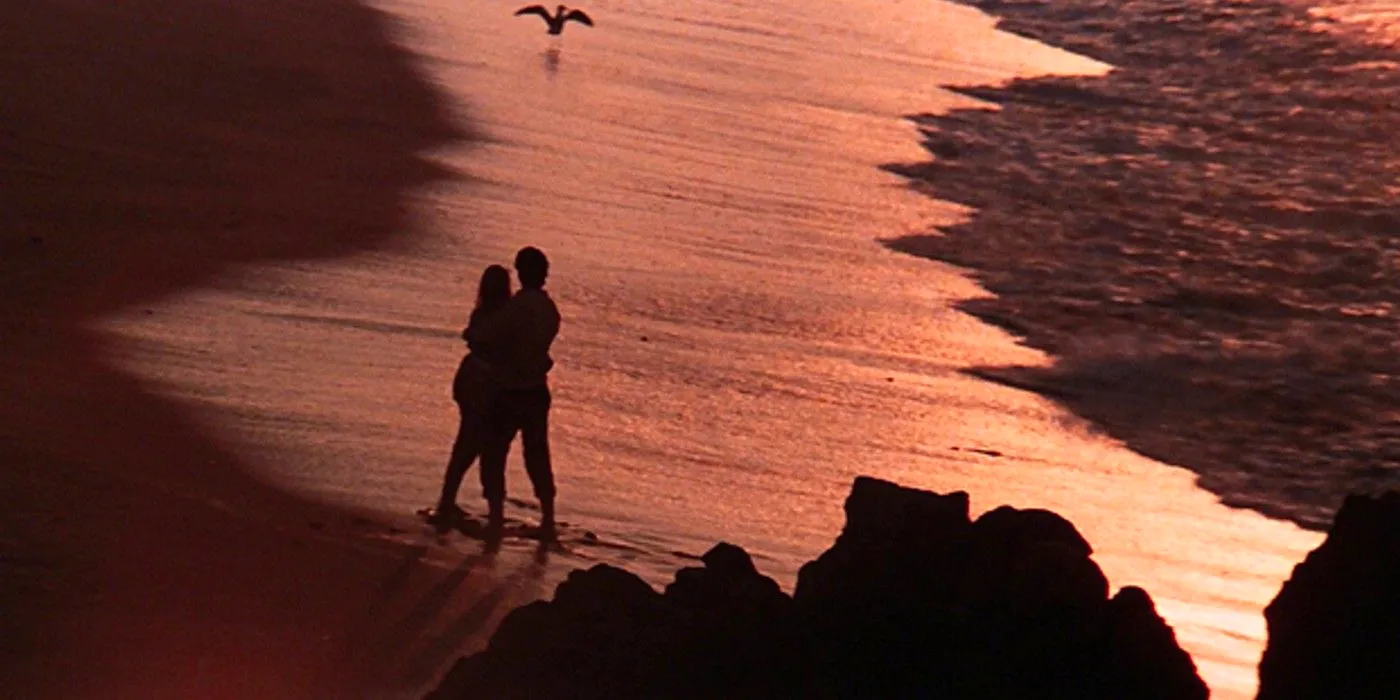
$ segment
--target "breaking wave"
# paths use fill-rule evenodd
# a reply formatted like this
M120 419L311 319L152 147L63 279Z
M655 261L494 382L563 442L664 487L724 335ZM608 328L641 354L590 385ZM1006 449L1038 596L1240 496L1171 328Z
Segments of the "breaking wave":
M937 232L885 241L890 248L963 266L996 297L967 301L964 310L1012 331L1058 359L1052 368L978 368L974 373L1052 395L1140 453L1197 471L1200 484L1232 504L1322 529L1346 492L1400 486L1400 205L1400 111L1400 52L1386 40L1385 17L1349 6L1319 11L1287 2L1041 0L966 0L1001 19L1001 28L1114 65L1106 76L1041 78L955 89L999 107L914 116L933 162L886 166L932 196L976 208L970 219Z

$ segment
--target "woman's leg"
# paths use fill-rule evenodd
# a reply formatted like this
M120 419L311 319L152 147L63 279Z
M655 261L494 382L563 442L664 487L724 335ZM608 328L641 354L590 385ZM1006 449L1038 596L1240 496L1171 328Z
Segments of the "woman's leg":
M515 433L506 421L498 418L488 418L486 422L487 426L481 459L480 477L483 493L488 505L488 524L498 526L503 520L503 505L505 494L505 471L510 445Z
M479 420L474 411L463 402L458 402L460 420L459 427L452 449L445 475L443 487L438 506L438 511L445 511L455 506L456 498L465 474L480 453Z

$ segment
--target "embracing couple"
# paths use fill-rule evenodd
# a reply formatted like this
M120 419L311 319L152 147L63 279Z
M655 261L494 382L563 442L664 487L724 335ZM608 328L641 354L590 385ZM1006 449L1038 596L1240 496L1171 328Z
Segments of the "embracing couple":
M547 430L551 398L547 378L553 364L549 352L560 326L560 313L544 287L548 272L548 260L541 250L530 246L519 250L513 263L521 288L512 294L510 273L499 264L486 267L479 285L476 303L462 336L469 348L453 380L452 393L460 414L460 424L445 475L441 497L429 520L443 532L464 516L455 503L460 483L473 460L480 457L480 478L488 509L488 528L498 533L503 522L506 462L511 442L518 433L521 437L525 467L540 504L542 535L551 536L555 528L554 506L555 492Z

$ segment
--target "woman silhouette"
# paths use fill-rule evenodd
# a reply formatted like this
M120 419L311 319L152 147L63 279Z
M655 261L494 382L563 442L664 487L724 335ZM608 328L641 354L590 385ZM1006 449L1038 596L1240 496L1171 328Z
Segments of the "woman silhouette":
M510 274L504 266L490 265L484 270L478 288L476 303L462 336L469 350L460 363L452 384L452 396L459 409L460 422L447 467L440 499L429 520L443 532L464 515L456 503L456 497L465 473L480 454L482 443L484 414L499 388L499 370L510 358L507 349L483 340L481 330L495 320L511 297L512 289Z

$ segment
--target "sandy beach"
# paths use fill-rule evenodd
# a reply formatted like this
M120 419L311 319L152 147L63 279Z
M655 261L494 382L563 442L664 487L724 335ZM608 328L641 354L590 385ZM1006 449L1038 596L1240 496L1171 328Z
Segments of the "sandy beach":
M387 244L413 223L405 213L413 188L449 175L422 155L434 147L471 138L462 115L453 114L394 40L396 24L384 13L344 0L279 0L97 3L83 0L7 3L0 10L3 41L0 186L0 533L0 671L13 698L278 698L387 696L419 690L520 595L532 595L543 564L508 551L498 557L397 544L356 514L291 495L251 477L238 456L174 403L109 364L108 338L91 326L104 315L141 306L256 261L329 257Z
M19 697L252 698L416 697L517 603L547 595L565 571L598 560L630 568L658 587L720 539L746 547L760 570L784 586L841 531L843 498L858 474L941 492L967 490L975 513L1004 504L1052 509L1076 523L1113 585L1147 588L1218 698L1252 697L1265 628L1261 610L1319 535L1218 501L1193 472L1141 456L1055 401L968 375L968 367L1049 366L1054 359L964 311L988 294L964 269L891 250L881 242L969 221L968 207L925 195L881 165L929 161L912 114L958 114L987 102L945 87L1003 85L1021 76L1101 76L1106 65L994 28L995 18L957 4L827 0L798 15L761 0L683 0L597 8L597 28L571 27L562 39L495 2L302 0L42 1L0 8L1 54L0 286L0 671ZM549 251L550 291L567 319L555 352L552 436L570 555L515 542L491 557L460 536L439 545L411 515L435 495L457 415L446 392L476 271L529 243ZM511 465L511 514L529 521L525 476ZM987 157L987 168L1022 172L1016 159Z

